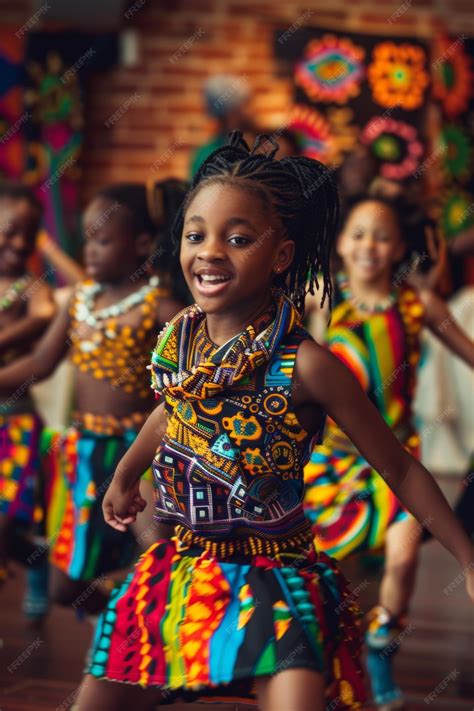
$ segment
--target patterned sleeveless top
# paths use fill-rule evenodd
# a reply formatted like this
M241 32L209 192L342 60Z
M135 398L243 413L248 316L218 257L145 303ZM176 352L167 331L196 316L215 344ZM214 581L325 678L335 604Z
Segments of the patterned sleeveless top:
M411 410L417 367L420 355L420 332L423 324L424 308L415 291L406 285L394 291L386 307L373 311L368 311L361 305L357 306L350 293L346 278L341 272L336 278L333 310L325 338L328 348L350 368L369 397L382 415L389 426L404 439L403 432L408 433L411 427ZM329 419L328 428L333 434L347 440L335 423Z
M178 538L202 542L210 539L232 541L231 550L247 553L275 553L289 545L299 545L310 537L310 530L303 514L303 468L309 457L315 439L301 428L292 407L291 386L297 351L301 341L312 337L300 326L298 314L291 303L282 296L275 319L258 335L253 326L222 347L215 346L208 337L202 313L188 309L177 317L166 332L160 337L152 361L154 387L165 394L168 424L165 436L156 453L153 467L157 488L156 508L158 520L178 525ZM176 364L174 371L169 367L172 362Z

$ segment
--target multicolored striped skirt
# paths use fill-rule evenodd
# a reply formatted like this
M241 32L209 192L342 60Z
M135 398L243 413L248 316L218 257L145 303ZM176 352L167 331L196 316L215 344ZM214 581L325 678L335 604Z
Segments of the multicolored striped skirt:
M36 485L39 467L39 441L42 425L40 418L34 412L13 414L0 414L0 514L5 515L10 519L14 519L29 523L33 521L34 514Z
M331 447L324 443L314 449L304 471L305 485L304 511L312 526L316 547L340 561L352 554L363 551L374 550L384 545L388 527L397 522L407 519L411 516L405 509L383 479L352 446L338 447L336 443ZM419 436L413 433L405 439L404 446L416 457L419 447ZM325 442L331 441L326 437Z
M162 689L161 705L180 697L187 700L254 699L253 679L289 669L310 669L325 674L331 709L358 709L366 696L360 658L359 612L334 561L310 548L300 558L280 555L278 560L264 556L219 558L200 547L186 545L176 538L156 542L137 562L135 570L112 594L108 607L99 620L88 670L95 677Z
M64 432L45 429L42 439L42 465L46 479L46 533L50 548L50 562L75 580L91 580L103 574L129 566L138 556L137 542L131 532L124 534L115 530L105 523L102 510L102 501L118 463L137 436L137 432L130 430L122 434L110 435L71 427Z

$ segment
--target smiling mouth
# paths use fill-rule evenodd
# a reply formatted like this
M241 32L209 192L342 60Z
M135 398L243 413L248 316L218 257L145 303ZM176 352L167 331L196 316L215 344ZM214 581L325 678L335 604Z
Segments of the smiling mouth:
M198 290L201 294L210 296L217 295L224 291L231 279L230 276L222 274L213 274L201 273L194 275L195 283Z

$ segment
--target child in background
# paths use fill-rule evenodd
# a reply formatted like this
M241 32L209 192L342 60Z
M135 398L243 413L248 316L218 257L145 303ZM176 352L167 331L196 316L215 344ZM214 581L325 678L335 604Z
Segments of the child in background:
M0 188L0 363L3 367L30 352L54 316L55 308L52 292L42 279L35 279L27 270L27 263L34 250L42 216L42 207L29 188L16 184L2 184ZM39 442L41 423L28 389L35 381L30 372L25 377L7 397L0 399L0 583L7 578L7 557L12 556L24 564L35 548L32 531L39 462ZM32 616L41 615L44 611L45 601L34 595L34 590L29 589L26 613ZM40 561L32 578L45 576Z
M324 339L328 347L353 373L400 443L414 456L418 456L419 438L412 425L412 403L420 348L419 337L422 326L426 325L450 350L472 366L474 362L474 345L454 321L444 302L427 289L417 292L405 283L412 270L411 266L395 273L409 246L420 242L419 233L423 225L407 225L408 212L402 202L380 197L361 196L350 201L337 243L337 250L345 269L336 275L334 306ZM417 554L422 528L398 500L384 471L372 466L351 439L333 420L328 420L323 445L315 449L305 470L305 511L312 524L318 547L339 561L352 554L385 546L385 569L381 585L379 605L370 612L367 639L369 650L368 660L375 700L386 708L402 708L402 694L392 678L392 658L399 645L394 645L392 653L382 653L402 630L415 581ZM422 523L428 527L434 512L428 512L428 519Z
M256 696L263 711L323 711L326 693L332 709L359 708L363 697L359 641L354 607L335 562L314 547L310 525L303 512L303 469L327 412L345 429L376 470L383 472L394 491L420 521L431 517L429 527L465 568L468 594L474 600L473 549L430 474L400 444L347 368L335 356L316 344L301 326L307 284L313 290L319 269L323 274L323 298L331 293L329 257L338 217L336 189L330 171L318 162L300 156L275 160L275 153L259 154L260 139L251 152L236 131L228 145L211 154L198 171L175 225L182 269L196 303L179 314L160 334L151 363L154 388L166 401L155 409L118 466L103 503L104 518L115 530L125 532L146 504L138 490L141 472L154 457L157 520L175 526L175 538L154 543L139 561L133 574L116 590L98 625L88 676L80 688L78 710L120 711L127 708L150 709L177 696Z
M47 532L50 549L52 599L61 604L72 604L89 588L88 594L83 596L83 608L91 614L101 609L107 597L109 585L106 574L130 564L135 555L136 541L131 534L125 539L105 525L101 513L101 501L116 465L130 445L154 404L149 391L143 384L146 374L146 365L158 330L182 307L161 287L158 276L149 276L149 266L163 245L157 246L154 238L157 227L148 209L146 189L143 185L125 184L102 189L86 208L84 216L86 280L76 287L70 301L58 315L31 355L16 361L0 370L0 388L4 392L12 393L29 377L39 380L48 376L67 354L76 368L75 407L71 426L65 433L52 433L44 443L48 489ZM156 536L150 513L139 518L140 540L145 548ZM148 498L152 499L151 483L143 481ZM95 581L92 591L90 581Z

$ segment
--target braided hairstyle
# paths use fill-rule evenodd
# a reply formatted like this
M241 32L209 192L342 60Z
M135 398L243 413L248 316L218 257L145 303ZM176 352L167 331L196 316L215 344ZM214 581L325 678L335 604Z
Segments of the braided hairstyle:
M288 295L300 312L304 312L305 295L309 292L314 294L315 285L319 290L318 272L322 273L323 284L321 306L327 296L331 301L330 255L337 228L339 209L337 190L332 171L317 161L303 156L289 157L278 160L274 157L279 146L271 135L258 135L252 151L243 139L241 131L233 131L230 135L228 145L217 149L205 160L195 175L183 204L177 215L172 232L176 247L180 243L186 209L200 189L210 184L229 184L258 196L266 207L270 208L279 219L284 229L286 238L295 242L295 255L293 261L284 274L275 278L275 284ZM274 147L267 153L257 151L265 141Z

